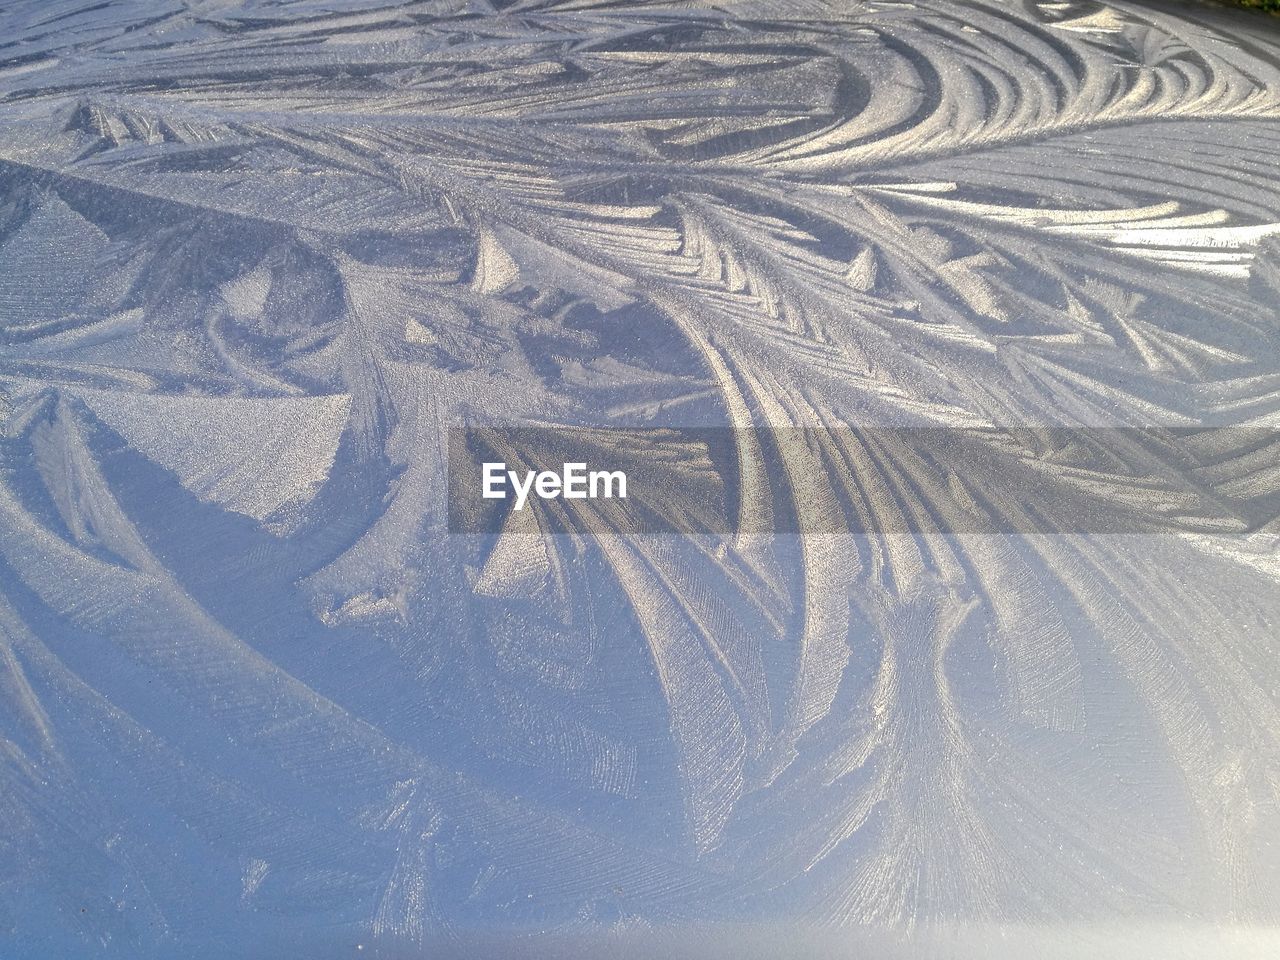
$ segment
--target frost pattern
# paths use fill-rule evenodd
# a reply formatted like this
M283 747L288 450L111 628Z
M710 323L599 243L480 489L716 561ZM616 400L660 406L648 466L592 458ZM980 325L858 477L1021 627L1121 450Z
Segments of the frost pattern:
M1225 447L1218 432L1184 446L1067 444L1051 426L1276 426L1280 420L1280 36L1265 22L1199 8L1121 2L608 2L545 0L118 3L18 0L0 9L0 930L20 955L232 956L270 943L412 947L491 927L522 935L676 929L720 920L909 931L1132 923L1264 926L1280 921L1280 701L1275 642L1280 613L1275 447ZM492 542L445 533L445 461L448 427L470 421L609 426L729 425L738 429L736 509L746 531L793 512L801 529L898 529L957 503L1009 530L1018 508L866 426L989 428L993 455L1039 466L1054 481L1176 510L1189 489L1223 491L1211 512L1160 538L901 534L579 539L555 536L550 506L520 517ZM656 466L714 493L719 466L692 452ZM763 470L764 448L787 436L782 471Z

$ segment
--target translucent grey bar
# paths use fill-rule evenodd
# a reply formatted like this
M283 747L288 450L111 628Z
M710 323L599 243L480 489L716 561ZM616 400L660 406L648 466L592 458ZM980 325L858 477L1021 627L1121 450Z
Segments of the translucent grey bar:
M528 533L597 535L684 534L690 535L956 533L1253 533L1273 526L1280 511L1280 430L1253 426L1190 428L869 428L745 430L717 427L665 428L607 428L484 426L451 429L448 447L448 530L460 534ZM585 477L594 472L625 475L625 497L599 483L593 497ZM517 485L528 485L530 472L559 478L532 485L519 510ZM504 483L496 483L497 466L488 467L489 494L501 489L506 495L485 497L486 464L503 464Z

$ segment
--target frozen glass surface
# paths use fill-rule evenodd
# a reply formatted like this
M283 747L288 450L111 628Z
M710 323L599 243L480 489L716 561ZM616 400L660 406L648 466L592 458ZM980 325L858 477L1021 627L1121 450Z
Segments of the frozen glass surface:
M722 2L20 1L0 3L0 958L327 958L331 957L1132 958L1280 956L1280 263L1280 31L1269 18L1208 5L978 0L726 0ZM577 462L630 472L626 498L478 500L468 459L530 469Z

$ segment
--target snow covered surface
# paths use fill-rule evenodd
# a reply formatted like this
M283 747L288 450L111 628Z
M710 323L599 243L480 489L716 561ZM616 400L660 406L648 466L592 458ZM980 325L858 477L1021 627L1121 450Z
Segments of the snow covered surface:
M1280 951L1280 496L1280 34L1268 19L1191 5L993 0L725 0L720 3L12 0L0 5L0 957L672 956L1265 957ZM470 423L733 429L738 461L721 476L701 459L663 461L677 498L720 490L749 534L708 537L554 535L550 510L515 515L499 537L448 533L448 431ZM1148 505L1164 533L1020 535L1020 507L885 434L897 428L988 430L994 463L1031 464L1066 489ZM936 515L945 491L1002 531L903 529L903 518ZM767 532L784 513L803 534ZM837 533L856 517L871 536Z

